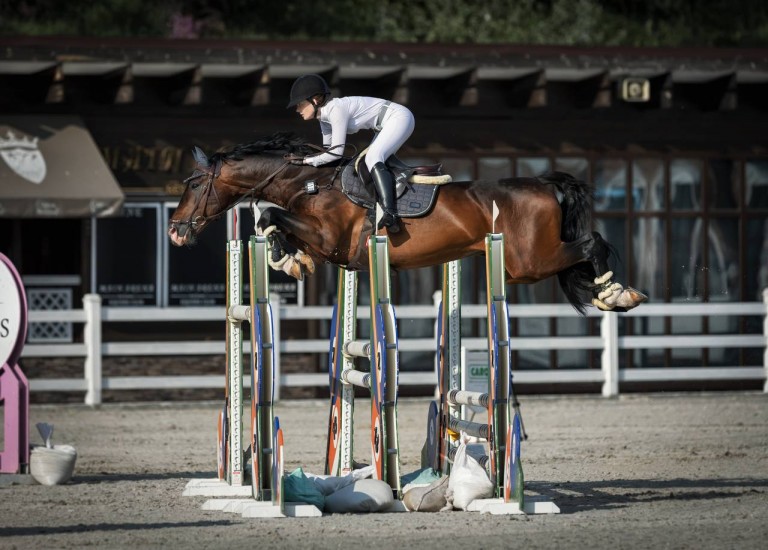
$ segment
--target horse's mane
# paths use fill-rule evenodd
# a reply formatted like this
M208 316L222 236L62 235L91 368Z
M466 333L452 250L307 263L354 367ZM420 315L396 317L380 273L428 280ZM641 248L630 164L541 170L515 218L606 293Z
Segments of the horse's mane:
M289 132L278 132L254 142L243 144L239 144L226 151L214 153L210 158L211 162L227 160L242 160L247 157L263 154L278 153L289 153L304 156L313 152L305 138Z

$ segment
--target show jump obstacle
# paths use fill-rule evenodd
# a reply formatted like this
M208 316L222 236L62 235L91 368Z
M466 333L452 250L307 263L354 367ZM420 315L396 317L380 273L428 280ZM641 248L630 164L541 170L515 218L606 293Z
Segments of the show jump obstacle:
M18 365L18 360L25 342L27 333L27 304L25 291L20 276L11 261L0 252L0 404L3 410L4 424L2 445L0 452L0 473L19 478L28 477L30 457L29 438L29 382Z
M548 500L540 497L525 498L523 472L520 460L521 436L524 432L518 404L513 388L511 370L511 352L509 342L509 318L506 299L503 234L487 234L485 244L488 318L487 323L489 368L487 392L468 391L462 386L460 290L460 260L449 262L443 266L443 296L438 317L438 334L437 351L439 400L431 402L428 418L427 463L436 470L448 475L458 444L458 434L463 431L469 435L487 441L488 455L481 458L480 463L486 468L494 488L494 499L479 499L471 504L469 510L502 514L525 513L559 513L559 508ZM487 411L487 421L483 423L473 422L461 418L461 405L480 407Z
M398 379L399 365L397 331L394 307L391 302L390 269L387 236L371 236L368 241L370 285L370 341L356 340L357 310L358 303L357 272L339 268L338 299L333 311L329 365L331 400L325 474L337 476L345 475L353 470L353 420L355 387L370 389L371 398L371 440L372 462L375 467L375 478L388 482L396 499L401 496L397 416ZM370 369L366 372L356 369L354 360L363 358Z
M268 288L267 238L253 236L249 244L250 305L242 305L242 247L240 241L228 242L227 301L227 379L225 404L219 415L218 440L218 478L213 480L191 480L183 495L226 497L206 501L202 508L241 513L244 517L321 516L315 506L283 502L283 434L273 412L275 346ZM469 509L497 514L524 513L558 513L558 507L542 497L525 497L520 452L522 423L512 385L508 314L505 291L503 235L490 233L486 239L489 371L488 393L471 392L462 388L460 330L460 261L444 265L443 298L438 319L438 367L439 401L430 404L427 445L428 465L447 475L457 448L456 433L462 431L488 442L488 456L480 461L488 469L496 498L473 501ZM368 240L370 283L370 341L356 340L358 295L357 273L339 268L338 302L333 311L329 368L331 399L325 474L343 476L355 468L353 457L354 393L356 387L368 389L371 395L371 450L376 478L388 482L396 499L401 497L397 412L399 360L396 320L391 294L388 238L375 235ZM243 417L242 322L250 323L251 358L251 469L246 468L248 454L243 448ZM487 422L475 423L460 418L460 405L482 406L487 412ZM370 371L356 370L355 360L365 359Z
M241 240L228 241L227 252L227 315L225 403L218 416L217 479L199 479L190 481L184 491L183 496L230 497L206 501L202 509L236 512L248 517L316 516L322 514L315 506L284 502L282 489L284 468L283 445L283 434L273 410L275 363L275 348L272 311L269 301L268 260L268 246L266 237L252 236L248 245L250 293L249 305L242 305L243 284L242 277L243 250ZM250 452L244 449L242 429L243 423L243 321L250 324L250 402ZM247 468L249 454L251 467Z

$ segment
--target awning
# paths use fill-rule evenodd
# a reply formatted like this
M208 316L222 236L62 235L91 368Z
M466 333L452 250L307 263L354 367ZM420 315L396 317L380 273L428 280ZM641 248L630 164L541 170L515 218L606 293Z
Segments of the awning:
M107 216L115 214L123 203L124 195L87 129L79 118L68 116L0 116L0 218L40 218Z

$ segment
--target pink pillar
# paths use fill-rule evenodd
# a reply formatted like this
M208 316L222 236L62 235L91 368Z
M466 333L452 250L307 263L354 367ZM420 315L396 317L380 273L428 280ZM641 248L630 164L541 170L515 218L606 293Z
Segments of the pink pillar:
M18 365L4 364L0 370L0 406L4 406L4 440L3 449L0 453L0 473L28 473L28 468L30 451L29 446L29 385L28 381Z

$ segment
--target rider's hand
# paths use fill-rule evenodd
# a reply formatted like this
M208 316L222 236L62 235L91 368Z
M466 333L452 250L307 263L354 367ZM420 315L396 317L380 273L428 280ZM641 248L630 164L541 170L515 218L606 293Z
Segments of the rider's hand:
M286 154L285 156L284 154L284 159L291 164L296 165L304 165L305 163L305 157L297 155L290 154Z

